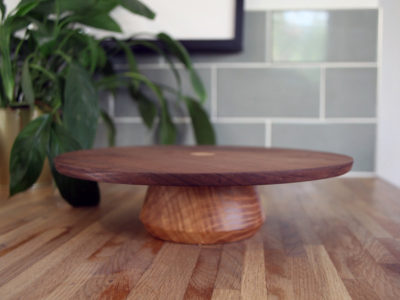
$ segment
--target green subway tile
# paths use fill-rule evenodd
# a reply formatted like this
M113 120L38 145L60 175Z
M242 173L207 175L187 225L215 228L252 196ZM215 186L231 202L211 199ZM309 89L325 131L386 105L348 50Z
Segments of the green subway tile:
M306 149L322 151L327 151L345 154L353 157L355 161L353 171L374 171L376 128L375 124L272 124L272 147L282 147Z
M328 11L318 10L308 11L302 10L300 11L279 11L273 13L272 22L272 53L273 61L295 61L299 62L316 61L345 62L349 61L353 62L376 61L377 55L377 34L378 14L377 10L332 10Z
M326 69L326 117L376 117L377 77L377 73L376 68L340 68L336 69Z
M299 69L301 68L239 68L235 69L231 68L219 69L217 77L218 81L217 91L218 107L218 115L225 117L314 117L318 116L319 110L319 83L320 73L319 69L311 68Z

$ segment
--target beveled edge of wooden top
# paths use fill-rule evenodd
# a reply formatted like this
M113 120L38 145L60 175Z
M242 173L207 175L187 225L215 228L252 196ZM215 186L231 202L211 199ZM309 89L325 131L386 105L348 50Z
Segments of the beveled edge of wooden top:
M54 159L56 170L62 174L72 177L87 180L103 182L124 184L143 185L187 186L232 186L263 185L289 183L308 181L323 179L339 176L344 174L351 170L354 161L352 157L346 155L320 151L280 148L250 147L242 147L238 146L232 147L223 147L226 148L232 148L288 150L295 150L304 151L330 155L340 156L347 160L344 163L330 166L284 170L280 171L251 172L227 172L215 174L205 173L196 173L192 174L182 173L168 173L156 174L153 172L143 172L127 173L111 171L105 172L98 172L88 171L86 174L82 168L75 169L69 165L63 164L62 158L65 153ZM157 147L202 147L204 146L154 146ZM134 148L147 147L149 146L138 146ZM79 150L83 152L88 150Z

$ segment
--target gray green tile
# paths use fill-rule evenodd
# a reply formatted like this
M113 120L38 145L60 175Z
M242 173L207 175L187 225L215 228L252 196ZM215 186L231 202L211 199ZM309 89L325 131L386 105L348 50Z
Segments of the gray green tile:
M265 62L267 54L266 44L267 34L267 20L266 12L245 12L244 16L243 41L243 48L241 52L235 53L226 53L192 54L192 61L200 63L215 63L238 62Z
M311 68L299 69L301 68L237 68L239 69L229 68L218 70L217 81L218 116L229 117L314 117L318 116L319 110L319 83L320 73L319 69Z
M109 146L108 142L107 131L105 126L103 123L99 123L97 129L97 131L93 147L96 148L108 147Z
M377 34L378 14L377 10L331 10L329 11L318 10L314 11L278 11L273 13L272 22L272 53L273 61L339 61L344 62L351 61L355 62L372 61L376 61L377 53Z
M326 69L326 117L376 117L377 77L377 73L376 68L341 68L337 69Z
M305 149L334 152L349 155L355 159L353 171L374 171L375 150L376 128L375 124L272 124L272 147L284 147Z
M109 103L110 93L104 91L100 91L98 96L99 98L99 105L100 109L101 109L107 112L108 113L110 113L109 108Z
M146 128L143 124L137 123L120 123L116 122L116 128L117 132L116 139L116 146L128 146L145 145L154 144L154 136L153 131ZM95 147L104 147L108 146L107 139L107 132L104 124L100 124L98 130L95 142Z
M116 138L116 146L128 146L145 145L154 144L154 136L153 131L149 129L142 124L132 123L117 123L116 126L117 133Z
M153 129L149 129L141 123L123 122L116 122L116 128L117 132L116 139L116 146L133 146L148 145L157 144L157 126L156 122ZM188 145L195 145L195 140L191 126L188 124L175 124L177 131L177 144ZM103 147L108 147L108 139L106 127L102 122L99 125L94 147L96 148Z
M218 145L224 145L247 146L265 146L265 124L240 124L222 123L213 124L215 127Z

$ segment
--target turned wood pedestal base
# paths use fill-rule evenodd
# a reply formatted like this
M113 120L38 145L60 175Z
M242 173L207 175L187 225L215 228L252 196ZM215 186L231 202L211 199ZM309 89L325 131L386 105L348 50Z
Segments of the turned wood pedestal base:
M255 186L228 186L216 187L208 186L198 187L176 186L149 186L140 216L142 222L149 233L158 238L174 242L194 244L211 244L236 241L252 236L264 222L264 216L259 198Z
M152 235L161 239L175 242L195 244L211 244L236 241L249 237L254 234L264 221L261 203L254 186L315 180L337 176L349 172L354 160L348 156L337 154L302 150L247 147L189 146L151 146L149 147L124 147L84 150L62 154L55 159L55 165L58 172L65 175L82 179L114 183L146 185L150 186L141 212L140 218L146 228Z

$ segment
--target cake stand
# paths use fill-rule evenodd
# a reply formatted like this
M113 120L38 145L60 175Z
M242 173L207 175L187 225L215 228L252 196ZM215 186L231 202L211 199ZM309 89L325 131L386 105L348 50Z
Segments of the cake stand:
M338 176L347 172L352 168L353 158L344 155L322 152L289 149L246 147L198 146L149 146L147 147L119 147L77 151L63 154L55 159L56 170L65 175L82 179L103 182L142 185L149 185L141 212L140 219L150 234L161 239L180 243L201 244L211 244L236 241L252 236L264 222L264 214L255 186L264 185L308 181Z

